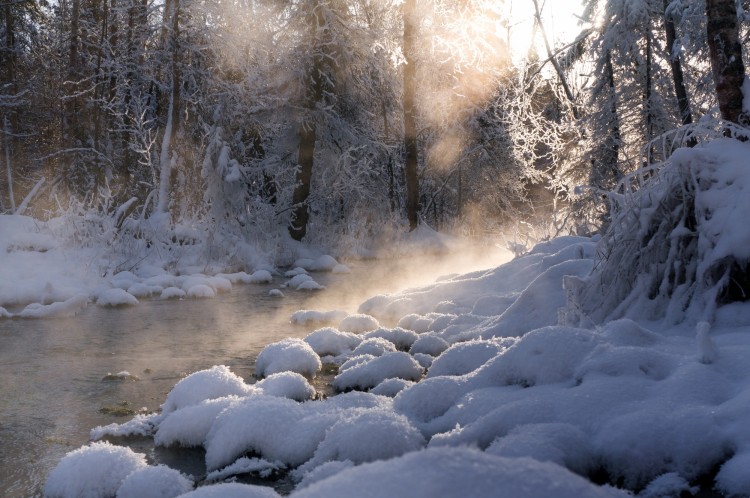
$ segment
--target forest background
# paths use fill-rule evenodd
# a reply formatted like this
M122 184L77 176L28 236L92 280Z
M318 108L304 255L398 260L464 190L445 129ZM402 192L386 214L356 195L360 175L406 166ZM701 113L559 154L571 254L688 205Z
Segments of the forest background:
M699 0L588 0L570 3L570 12L579 11L579 32L566 44L556 43L548 32L543 1L522 2L533 20L528 40L511 39L518 2L415 0L235 0L206 2L191 0L11 0L0 5L0 103L4 173L0 180L0 212L46 219L62 215L72 220L65 234L79 244L96 238L135 252L165 244L202 244L210 257L243 265L257 253L283 255L282 247L292 239L357 253L377 239L414 229L421 221L442 231L473 236L511 232L515 248L523 249L536 241L565 233L592 234L609 225L612 197L631 188L633 177L662 162L678 147L725 135L710 65L706 3ZM741 44L748 46L748 2L735 3Z

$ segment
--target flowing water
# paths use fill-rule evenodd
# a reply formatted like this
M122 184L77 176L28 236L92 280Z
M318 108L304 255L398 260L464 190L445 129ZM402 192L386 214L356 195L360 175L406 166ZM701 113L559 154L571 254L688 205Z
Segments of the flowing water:
M343 275L315 274L314 279L329 288L313 293L285 289L285 298L270 297L267 292L286 281L278 277L269 285L240 285L214 299L169 301L143 299L138 306L117 309L88 306L75 317L38 320L0 320L0 497L21 497L41 495L47 475L66 453L88 443L90 430L96 426L128 421L138 410L156 411L173 385L188 373L224 363L236 374L252 383L253 361L264 345L288 337L303 337L310 330L289 324L290 314L299 309L343 309L356 313L356 305L373 293L396 290L408 283L426 283L442 273L456 268L456 259L442 259L442 269L429 270L425 258L390 262L386 269L372 261L351 264L352 273ZM146 439L127 442L134 450L146 453L151 463L163 463L199 476L203 472L202 451L154 448ZM500 264L504 254L475 254L471 266L475 269ZM106 375L126 371L138 379L110 380ZM421 277L421 281L398 279L411 271Z

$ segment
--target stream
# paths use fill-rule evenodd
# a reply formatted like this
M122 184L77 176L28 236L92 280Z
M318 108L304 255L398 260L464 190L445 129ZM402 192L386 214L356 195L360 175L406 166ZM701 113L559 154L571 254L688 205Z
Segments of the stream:
M195 299L175 300L143 299L137 307L107 308L90 305L72 318L0 320L0 496L9 497L41 496L47 476L65 454L89 442L89 432L94 426L127 422L136 412L158 410L173 386L186 374L223 363L248 382L253 382L254 359L264 346L287 337L303 337L314 328L291 325L289 319L293 312L302 309L328 310L341 309L354 313L358 304L371 295L429 283L442 274L458 271L458 256L440 258L438 267L428 268L427 263L434 266L435 258L390 260L384 268L382 262L360 261L349 264L350 274L313 273L314 279L328 289L314 293L284 289L285 298L269 297L268 290L282 286L286 279L277 276L270 285L235 285L231 292L219 294L215 299ZM146 454L151 463L164 463L187 473L203 475L203 450L154 448L151 439L126 443L135 450ZM500 265L504 256L490 251L475 254L460 272ZM113 380L106 375L126 371L138 379Z

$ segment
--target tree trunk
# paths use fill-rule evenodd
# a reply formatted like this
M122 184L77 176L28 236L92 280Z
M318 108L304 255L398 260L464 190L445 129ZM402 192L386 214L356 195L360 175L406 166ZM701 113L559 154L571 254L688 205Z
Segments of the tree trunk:
M298 241L302 240L306 234L309 220L309 212L308 199L310 194L313 172L316 138L315 110L318 103L322 100L323 95L324 47L327 45L318 38L325 28L325 22L319 10L319 4L315 2L310 22L313 48L312 66L309 73L309 84L306 90L305 114L299 129L298 166L295 178L295 187L293 193L293 210L288 230L291 237Z
M179 124L179 110L180 100L179 96L180 84L180 74L178 62L178 45L177 41L179 22L179 0L172 0L171 5L172 10L171 58L171 73L172 81L167 118L161 150L160 159L160 177L159 196L157 206L157 212L163 213L168 212L170 204L172 176L172 151Z
M418 169L418 152L415 104L416 83L415 30L416 15L415 8L415 0L405 0L403 7L403 21L404 25L403 38L403 51L406 62L404 69L404 95L403 99L404 113L404 137L405 159L406 196L406 205L410 231L416 229L418 222L419 200Z
M676 31L674 23L671 17L667 13L667 9L671 0L663 0L664 10L665 10L664 21L668 53L672 74L675 92L677 98L682 125L692 124L692 117L689 100L684 80L680 57L674 54L676 39Z
M706 0L707 34L711 64L721 116L725 120L742 125L748 124L748 118L743 111L743 97L742 88L745 76L745 71L742 56L742 49L740 41L736 8L734 0Z
M79 77L79 30L80 8L80 0L72 0L71 24L68 77L72 85L71 93L78 93L77 84ZM77 115L79 110L79 97L73 96L66 101L66 121L69 145L76 146L75 142L80 138L79 124Z

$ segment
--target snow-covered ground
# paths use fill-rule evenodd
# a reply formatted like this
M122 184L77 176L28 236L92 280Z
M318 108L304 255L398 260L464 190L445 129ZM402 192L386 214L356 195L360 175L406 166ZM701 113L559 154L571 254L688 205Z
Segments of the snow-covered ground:
M255 257L255 266L245 271L221 272L221 264L197 264L204 259L201 247L184 248L182 258L168 257L155 250L135 259L116 254L106 240L97 240L82 247L71 239L72 225L86 222L84 218L63 217L44 222L25 216L2 215L0 221L0 318L40 318L73 315L86 305L113 306L138 305L139 299L148 298L160 299L213 298L219 293L231 291L234 284L265 284L273 281L272 268ZM295 262L296 270L282 286L295 290L311 291L324 289L306 271L345 273L349 270L328 254L310 258L301 258ZM274 289L276 295L284 295L280 290Z
M49 476L45 492L51 496L135 496L133 489L154 489L154 496L177 496L199 484L185 496L278 496L273 489L231 482L235 476L249 474L272 479L287 472L297 485L291 496L557 496L683 496L698 492L697 481L713 478L716 489L728 495L750 496L750 334L750 305L738 303L719 308L713 324L686 322L671 326L629 318L593 325L568 325L566 277L585 277L592 269L597 243L587 238L563 237L536 246L531 252L497 268L443 279L431 285L396 294L375 296L361 304L358 316L300 312L297 321L324 319L339 324L314 330L304 340L288 339L268 346L258 358L256 374L266 379L253 384L220 366L197 372L181 380L168 395L159 413L140 415L123 424L93 428L91 444L69 453ZM164 466L148 466L143 455L108 443L130 435L153 437L156 444L204 447L207 475L184 476ZM339 366L332 385L343 393L320 400L303 376L315 376L325 363Z

